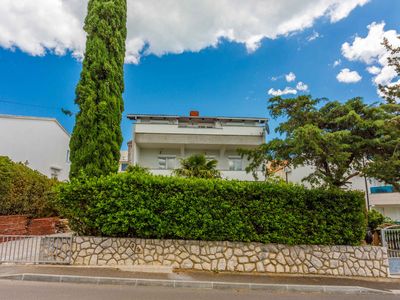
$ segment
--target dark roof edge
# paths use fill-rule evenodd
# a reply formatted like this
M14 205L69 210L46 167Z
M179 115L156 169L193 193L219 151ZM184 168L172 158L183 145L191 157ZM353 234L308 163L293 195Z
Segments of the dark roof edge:
M208 116L180 116L176 115L148 114L129 114L128 113L127 118L131 120L136 120L142 118L166 119L206 119L227 120L245 120L250 121L267 122L269 118L251 117L236 117L216 116L212 117Z

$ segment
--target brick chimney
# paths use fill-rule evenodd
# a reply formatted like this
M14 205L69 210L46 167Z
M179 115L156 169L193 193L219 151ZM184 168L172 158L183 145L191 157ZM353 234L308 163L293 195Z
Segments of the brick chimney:
M199 117L199 111L190 111L190 117Z

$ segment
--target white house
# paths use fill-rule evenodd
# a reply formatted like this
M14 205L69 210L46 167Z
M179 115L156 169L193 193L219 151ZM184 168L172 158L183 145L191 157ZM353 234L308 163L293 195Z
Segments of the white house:
M26 163L29 167L38 171L46 176L56 178L62 181L67 180L68 178L70 164L69 159L69 147L70 135L60 124L56 119L50 118L4 115L0 115L0 156L8 156L12 161Z
M245 171L248 162L240 157L236 150L240 148L254 148L265 142L267 118L235 117L208 117L200 116L197 111L192 111L189 116L132 114L127 117L134 121L132 141L128 143L130 162L147 168L154 174L170 175L175 168L179 167L180 159L196 154L204 154L209 158L218 160L217 169L221 171L222 177L230 179L247 180L254 180L253 176Z
M377 210L386 216L396 221L400 221L400 192L394 192L393 187L392 187L375 179L360 177L362 176L356 176L351 179L348 185L348 189L361 191L365 193L366 201L366 205ZM303 184L307 186L307 183L302 182L302 179L309 175L312 171L311 166L302 166L294 169L286 168L284 177L290 182Z
M124 172L127 168L130 162L129 161L129 152L125 150L121 150L120 153L119 167L118 172Z

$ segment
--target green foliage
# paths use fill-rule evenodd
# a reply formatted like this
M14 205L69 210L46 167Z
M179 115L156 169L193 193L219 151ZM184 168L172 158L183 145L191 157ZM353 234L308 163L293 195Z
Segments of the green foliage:
M71 164L70 177L75 177L82 173L92 176L98 176L117 172L122 136L120 125L123 109L123 103L122 94L124 90L123 69L125 52L127 5L125 0L90 0L88 4L88 11L84 28L87 34L86 49L80 80L76 89L76 102L80 110L76 117L76 121L70 143L70 154Z
M378 226L384 223L386 219L381 213L376 210L373 209L368 212L368 218L367 216L368 222L368 226L371 230L375 230L379 227Z
M373 158L376 153L394 154L390 150L396 142L395 136L399 133L388 131L388 124L395 122L396 116L393 106L387 105L365 104L361 98L355 98L342 103L335 101L329 102L325 99L314 99L309 96L304 95L294 98L285 99L281 97L274 97L269 100L269 111L274 118L287 117L286 121L282 122L275 130L285 138L276 138L254 150L241 150L241 154L248 157L251 163L247 171L254 171L261 165L267 176L270 172L267 166L289 165L293 167L308 165L315 167L315 172L304 179L316 186L339 187L346 186L350 179L366 171L365 168L369 158Z
M149 170L148 169L137 164L133 165L130 165L126 168L126 172L132 173L136 173L149 174Z
M41 217L52 216L57 214L55 207L55 195L52 191L53 187L57 184L56 180L49 179L40 173L29 168L21 163L13 163L8 157L0 156L0 215L15 215L20 214L25 215L29 215L33 217Z
M384 86L380 84L379 88L387 103L386 108L391 111L392 117L389 121L385 122L385 125L378 136L381 143L380 151L376 151L370 158L371 162L366 169L365 172L370 177L376 178L389 184L393 185L394 189L400 192L400 103L400 83L395 83ZM388 64L394 68L397 74L397 78L400 78L400 47L394 47L390 45L387 39L384 39L384 44L388 52Z
M379 88L384 97L389 104L396 104L400 99L400 82L395 79L394 77L393 82L397 82L387 85L379 85ZM388 53L388 65L394 68L397 74L397 80L400 76L400 46L396 47L390 44L386 37L383 42L383 43ZM400 36L397 37L400 39Z
M67 216L74 231L88 235L126 237L206 240L251 241L270 243L301 244L341 244L354 245L359 244L363 237L366 223L365 216L364 198L361 192L346 192L341 190L307 189L301 186L277 182L244 182L213 179L166 177L127 172L105 177L76 179L59 187L59 204L63 209L63 215Z
M378 179L382 181L392 185L395 191L400 192L400 149L395 151L392 155L383 153L374 155L371 162L365 170L365 172L369 177Z
M195 154L185 159L181 159L181 167L174 170L174 174L178 176L184 177L209 178L221 178L220 172L216 169L218 161L214 159L208 160L204 154Z

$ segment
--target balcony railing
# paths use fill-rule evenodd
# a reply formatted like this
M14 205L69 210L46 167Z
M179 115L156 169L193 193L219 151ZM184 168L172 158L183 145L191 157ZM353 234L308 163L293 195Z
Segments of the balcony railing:
M393 193L394 191L394 190L393 186L389 185L385 186L380 186L374 187L370 187L371 194L386 193Z

